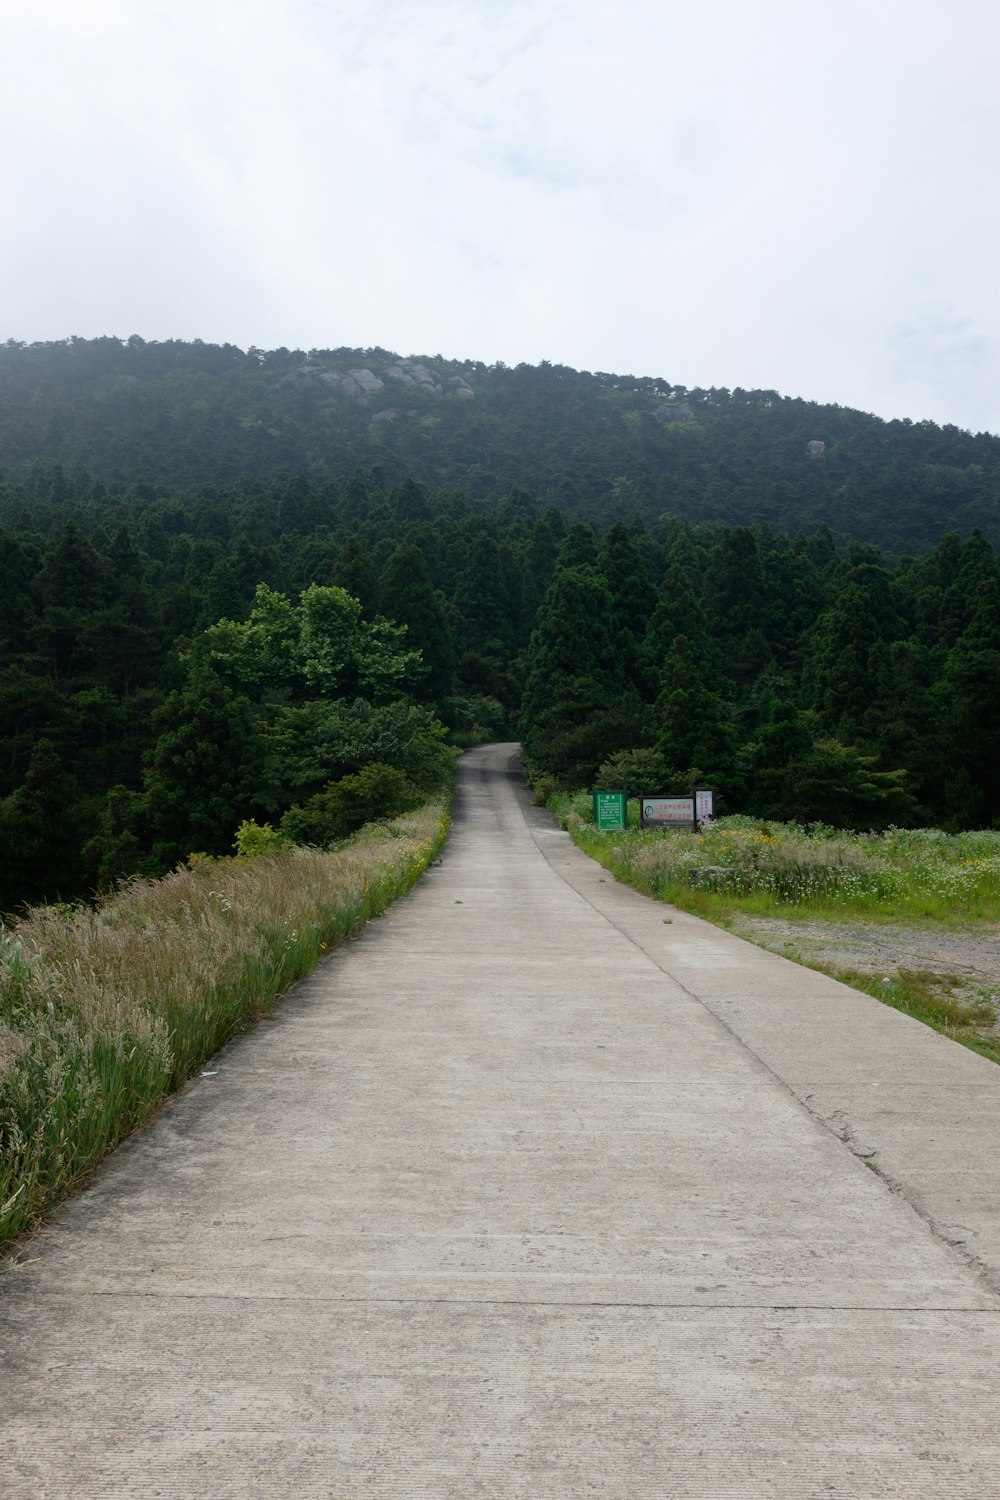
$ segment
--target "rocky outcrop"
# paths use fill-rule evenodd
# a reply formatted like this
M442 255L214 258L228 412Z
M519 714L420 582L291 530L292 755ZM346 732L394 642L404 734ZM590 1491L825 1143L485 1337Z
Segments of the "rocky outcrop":
M662 423L679 423L695 421L695 413L691 405L685 402L677 404L665 404L656 408L653 414L656 420Z
M807 443L807 454L809 458L813 460L822 459L825 454L825 442L821 440L812 440Z
M354 368L345 373L325 372L321 377L323 381L346 396L357 398L373 395L384 388L384 382L370 370L365 368Z
M384 382L368 368L357 368L344 372L323 370L313 365L304 365L284 378L283 383L299 383L305 381L315 381L323 384L336 394L356 399L372 396L384 388Z
M443 385L440 378L425 366L418 363L401 362L388 368L385 372L386 379L394 380L403 384L416 386L431 390L438 395L451 395L466 399L474 397L474 391L462 377L455 376L447 378Z
M423 365L406 363L392 366L386 370L386 377L404 384L419 386L432 389L438 394L443 393L443 388L431 372Z
M392 380L402 384L427 390L438 396L452 396L464 399L473 398L475 393L463 377L451 376L445 380L420 363L400 362L384 369L384 379L367 367L353 368L347 371L324 370L313 364L306 364L284 377L283 384L296 384L306 381L315 381L327 386L334 396L364 401L384 390L387 381Z

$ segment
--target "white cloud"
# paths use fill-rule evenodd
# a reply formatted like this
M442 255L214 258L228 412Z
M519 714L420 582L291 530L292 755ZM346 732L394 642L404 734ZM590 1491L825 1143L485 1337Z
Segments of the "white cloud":
M142 5L91 0L0 1L0 37L6 57L0 128L10 143L0 173L7 222L0 240L0 336L39 338L112 331L300 346L355 344L662 374L680 383L764 386L884 412L999 428L1000 301L992 262L998 218L991 157L999 119L991 70L1000 26L986 6L955 0L946 26L927 0L751 7L729 0L698 9L643 0L615 9L598 0L537 5L456 0L176 0Z

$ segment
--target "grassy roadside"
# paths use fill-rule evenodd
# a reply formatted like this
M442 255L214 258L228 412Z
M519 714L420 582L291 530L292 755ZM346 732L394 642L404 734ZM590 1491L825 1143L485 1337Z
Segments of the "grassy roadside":
M444 804L432 804L383 825L370 825L336 851L294 847L251 859L196 859L160 880L131 882L93 908L39 907L0 933L0 1247L26 1231L231 1037L255 1024L294 981L310 971L326 952L411 888L444 843L450 821Z
M599 832L591 821L588 795L556 793L547 804L581 848L625 884L728 929L742 916L783 919L791 928L809 918L836 926L893 923L969 933L1000 922L1000 832L986 831L947 835L938 830L890 830L884 834L856 834L830 828L765 823L740 816L721 819L706 833L642 830L636 826L617 832ZM1000 1063L998 1019L999 974L988 992L947 972L898 966L890 976L818 960L798 951L793 939L774 950L869 994Z

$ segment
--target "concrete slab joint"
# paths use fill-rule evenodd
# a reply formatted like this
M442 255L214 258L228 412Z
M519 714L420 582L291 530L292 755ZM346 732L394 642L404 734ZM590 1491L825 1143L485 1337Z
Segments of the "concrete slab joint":
M231 1046L104 1166L96 1181L31 1242L24 1266L0 1279L0 1498L54 1497L435 1497L548 1500L595 1494L627 1500L1000 1497L1000 1200L1000 1070L875 1001L695 920L614 883L531 803L511 744L472 750L462 760L452 839L416 891L293 990L269 1026Z

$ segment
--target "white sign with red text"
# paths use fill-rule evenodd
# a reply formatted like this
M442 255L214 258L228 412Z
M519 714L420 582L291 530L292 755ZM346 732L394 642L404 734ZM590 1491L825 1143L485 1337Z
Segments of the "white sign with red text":
M693 797L643 797L642 802L642 820L644 824L657 824L668 825L677 824L691 826L695 817Z

